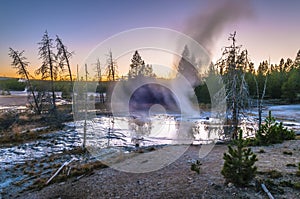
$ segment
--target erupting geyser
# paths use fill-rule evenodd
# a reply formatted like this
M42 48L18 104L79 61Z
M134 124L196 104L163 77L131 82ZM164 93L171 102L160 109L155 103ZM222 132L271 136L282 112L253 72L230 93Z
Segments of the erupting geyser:
M105 63L108 48L116 55L117 59L121 59L137 50L142 53L145 50L151 49L151 54L148 63L154 66L153 68L163 71L170 71L172 63L169 65L162 61L168 56L170 62L174 62L174 57L186 60L181 62L182 70L176 70L177 74L171 78L156 78L152 76L148 76L138 75L133 78L123 78L119 81L114 81L110 90L106 94L112 115L112 117L107 118L108 131L100 130L97 126L97 116L95 112L95 102L87 99L85 104L78 99L74 104L74 112L75 120L80 121L87 121L94 124L87 127L87 138L92 139L101 139L87 142L87 146L88 150L103 162L118 170L136 173L143 173L157 170L173 162L182 155L194 140L192 133L193 122L191 120L200 116L200 112L196 95L195 96L194 87L198 82L197 76L203 75L207 70L210 63L210 58L204 48L194 40L183 34L169 29L157 28L143 28L127 31L110 38L97 47L84 62L90 67L94 66L95 60L99 59L103 63ZM143 142L154 146L156 142L165 146L148 153L140 153L136 156L127 156L124 149L129 147L127 142L135 142L134 146L138 147L143 146ZM212 110L216 109L220 110L219 99L225 100L222 94L220 98L212 98ZM87 86L83 86L76 82L74 90L78 93L83 93L87 92ZM203 157L212 149L213 145L207 146L200 148L199 156ZM210 81L207 85L209 90L214 87L215 81ZM188 56L183 55L182 52L185 47L189 50ZM82 132L84 128L80 126L77 131ZM94 71L94 68L89 68L88 72ZM107 138L107 144L103 144L105 138ZM110 145L113 139L115 145ZM162 141L166 141L167 145L166 147ZM86 73L81 74L83 77ZM98 144L102 142L102 146ZM186 65L190 66L188 69Z

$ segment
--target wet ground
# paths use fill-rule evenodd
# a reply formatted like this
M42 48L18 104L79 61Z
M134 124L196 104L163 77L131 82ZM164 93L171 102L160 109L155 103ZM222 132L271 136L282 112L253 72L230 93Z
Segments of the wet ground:
M191 144L195 138L198 143L206 141L210 139L215 140L223 139L222 128L215 127L210 129L209 124L215 122L209 116L209 112L203 112L201 116L183 119L177 115L158 115L154 116L148 120L141 120L140 118L120 117L113 118L109 117L99 117L87 122L87 145L100 148L111 147L123 147L123 150L129 151L136 147L144 147L178 143L177 137L184 141L188 140ZM66 152L77 148L82 145L84 121L78 121L75 123L67 123L65 129L41 135L38 140L7 147L0 147L0 198L11 198L30 188L39 178L50 178L57 169L64 163L75 157L78 161L91 162L96 160L92 157L83 157L79 154L71 154ZM264 108L263 119L267 116L268 110L272 110L272 115L286 126L300 133L300 105L277 105ZM185 123L193 124L188 126L190 129L184 137L178 137L179 124L187 124ZM252 124L257 118L255 109L251 112ZM15 98L16 104L10 108L15 108L15 106L21 106L21 99ZM250 125L246 122L244 127L251 127L255 128L255 125ZM4 100L9 100L9 98L1 98L0 102ZM20 96L23 100L24 96Z

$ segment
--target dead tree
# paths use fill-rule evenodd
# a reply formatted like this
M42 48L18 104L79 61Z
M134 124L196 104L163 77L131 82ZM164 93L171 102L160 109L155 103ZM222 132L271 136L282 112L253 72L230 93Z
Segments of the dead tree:
M11 65L18 70L17 72L22 78L26 78L27 82L27 85L33 97L34 101L34 109L37 114L41 114L41 110L36 96L32 85L29 76L30 78L30 75L27 69L29 62L26 61L27 58L23 56L24 51L20 52L16 51L11 48L9 48L9 55L13 60L12 64Z
M113 52L109 51L107 62L107 66L106 70L107 80L110 81L115 81L115 80L117 73L117 66L116 61L114 61L112 54L112 53Z
M86 148L86 141L87 125L87 110L88 112L87 108L88 89L87 87L88 77L87 64L85 64L85 87L84 102L84 112L85 110L84 114L85 112L84 119L84 127L83 131L84 129L83 142L83 148Z
M97 82L97 87L96 92L99 93L99 97L100 103L104 103L104 96L102 86L102 73L101 64L99 59L97 59L96 68L96 76L98 83Z
M222 69L222 77L226 87L227 112L227 118L230 113L231 117L229 124L230 123L233 127L232 139L237 139L238 132L239 120L240 116L249 104L249 97L248 88L247 84L245 80L245 74L244 72L247 67L248 61L247 54L247 50L240 51L242 46L236 46L236 32L232 33L234 34L230 34L229 40L233 41L232 42L231 46L225 48L223 52L222 57L216 64L219 69Z
M40 77L44 80L50 78L52 97L52 109L55 113L56 111L56 99L54 85L54 80L56 80L59 72L58 67L56 63L56 57L52 50L54 48L53 45L53 41L49 36L47 31L45 31L45 32L42 39L38 44L40 45L39 50L39 54L40 58L42 61L42 66L36 70L36 74L42 76Z
M261 94L260 95L259 89L259 85L255 76L254 77L255 83L256 85L257 99L258 116L258 126L259 130L261 129L262 119L262 111L263 101L265 94L267 83L267 77L265 77L263 89Z
M72 75L71 67L69 61L73 54L74 54L73 52L69 52L66 46L63 44L61 39L57 36L56 35L57 49L57 58L59 59L59 63L58 63L61 70L64 70L64 66L67 66L69 74L69 76L71 83L73 82Z

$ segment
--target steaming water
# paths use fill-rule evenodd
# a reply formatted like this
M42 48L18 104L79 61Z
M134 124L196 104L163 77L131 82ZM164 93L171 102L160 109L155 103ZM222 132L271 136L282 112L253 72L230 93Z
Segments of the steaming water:
M226 135L223 128L219 125L213 125L213 119L209 118L210 112L203 112L200 117L186 118L182 119L179 115L166 114L162 115L154 115L144 121L139 121L138 126L135 118L134 120L130 117L109 117L101 116L87 122L88 126L87 135L87 144L101 148L109 147L121 147L127 150L135 148L137 143L140 147L156 145L177 144L185 140L180 140L182 137L190 139L191 143L197 144L226 139ZM68 126L73 128L45 135L39 140L34 141L10 147L2 147L0 150L0 167L6 167L12 164L22 163L29 159L33 159L42 157L56 153L62 153L64 149L71 149L82 144L83 130L83 121L79 121L75 123L72 122L67 124ZM278 106L271 106L267 109L272 110L272 115L289 128L295 130L298 134L300 131L300 105L282 105ZM179 136L178 127L184 123L190 123L192 128L186 130L187 135L183 136ZM256 116L252 116L253 121L244 121L242 128L248 131L256 128L252 122L256 120ZM263 111L263 117L267 116L267 111ZM250 131L249 136L253 135Z
M191 138L188 142L196 144L226 139L226 135L223 128L219 125L211 125L215 122L213 118L210 118L210 112L202 112L200 115L189 118L183 118L178 114L155 114L146 119L134 118L128 116L116 117L110 117L100 116L87 122L88 126L87 135L87 145L101 148L112 147L117 147L127 151L134 150L136 146L143 147L157 145L163 145L174 144L182 142L178 133L178 126L186 123L190 123L191 129L186 129L187 135L183 136L185 138ZM82 145L83 127L83 121L79 121L65 124L70 127L64 130L44 135L41 139L15 146L5 147L0 148L0 190L7 190L11 187L13 182L21 179L23 174L15 174L15 170L8 168L14 168L14 165L22 164L28 160L36 159L48 156L52 154L63 153L64 149L68 150ZM300 131L300 105L279 105L277 106L270 106L266 108L263 113L263 119L268 115L268 110L272 110L272 115L279 121L289 128L294 130L299 133ZM250 130L258 127L253 125L257 119L256 110L250 111L251 121L244 121L242 127L244 131L248 130L250 136L254 135ZM12 177L17 175L18 178Z

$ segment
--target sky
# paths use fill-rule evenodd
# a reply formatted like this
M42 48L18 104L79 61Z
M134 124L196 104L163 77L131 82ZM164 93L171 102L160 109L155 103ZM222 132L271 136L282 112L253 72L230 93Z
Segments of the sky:
M85 60L96 46L112 36L134 28L153 27L167 28L181 32L193 38L207 49L212 60L216 60L221 56L222 48L229 45L228 37L230 33L237 31L237 43L242 45L248 50L250 58L256 65L265 60L269 60L276 65L282 57L294 59L300 47L300 28L299 24L300 14L300 1L262 0L191 0L187 1L171 0L90 0L86 1L80 0L49 0L45 1L37 0L0 0L0 76L15 76L16 71L10 66L11 60L8 55L9 46L18 51L25 50L24 54L30 63L30 68L31 73L40 66L42 61L38 59L38 44L46 29L52 38L58 35L69 50L76 52L70 62L74 71L77 65L82 66ZM121 73L125 73L129 66L130 60L117 64ZM145 62L151 62L146 55Z

